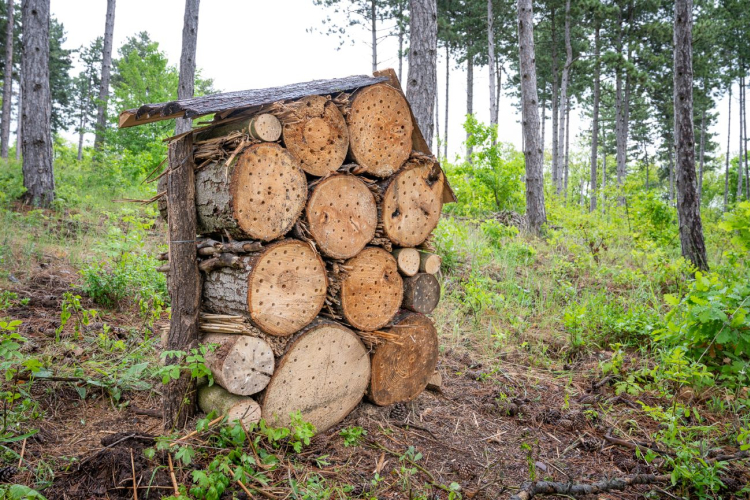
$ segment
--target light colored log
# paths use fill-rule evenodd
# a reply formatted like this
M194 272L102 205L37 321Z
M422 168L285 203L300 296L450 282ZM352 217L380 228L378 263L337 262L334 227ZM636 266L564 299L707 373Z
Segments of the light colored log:
M228 421L231 422L237 420L241 421L246 428L258 423L261 418L261 411L260 407L256 401L249 397L235 395L230 393L225 389L215 384L211 386L205 384L198 387L198 404L202 411L208 414L213 411L218 415L227 415Z
M420 258L419 271L424 273L431 274L437 274L440 270L442 263L442 259L439 255L426 252L420 252Z
M418 250L414 248L398 248L393 250L392 254L396 260L400 272L406 276L414 276L419 271L420 263L420 254Z
M219 334L209 334L202 338L202 344L217 344L215 350L205 352L205 364L213 374L215 382L233 394L244 396L250 396L263 390L267 385L274 370L274 355L269 345L259 338L243 335Z
M412 277L408 277L404 279L404 294L402 307L418 313L427 314L431 313L437 306L440 299L441 289L439 281L433 274L419 273Z
M201 141L224 136L236 131L246 133L253 139L265 142L274 142L279 140L282 134L282 127L278 118L271 114L265 113L250 117L228 120L226 123L220 124L197 134L196 140Z

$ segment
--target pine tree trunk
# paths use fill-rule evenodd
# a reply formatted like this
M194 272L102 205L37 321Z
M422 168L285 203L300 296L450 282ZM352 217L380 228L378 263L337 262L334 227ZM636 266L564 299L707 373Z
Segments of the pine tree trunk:
M556 192L559 184L560 171L559 158L559 135L558 131L559 123L559 93L558 72L557 43L555 19L555 7L553 7L551 15L551 35L552 45L551 49L552 67L551 111L552 115L552 174L553 186Z
M448 156L448 150L449 110L449 88L450 66L450 50L449 45L446 44L446 79L445 102L445 110L444 133L444 139L443 144L444 148L443 157L447 162Z
M436 157L438 161L440 161L441 149L441 139L439 121L440 121L439 106L439 93L436 88L435 96L434 109L435 139L435 143Z
M600 51L600 26L598 20L595 29L594 78L592 124L592 134L591 153L590 176L591 195L590 204L590 212L596 211L597 206L597 197L598 193L597 188L598 154L600 89L600 74L601 70Z
M679 225L682 254L700 270L708 270L708 265L696 185L693 112L692 28L692 0L675 0L674 23L674 94L675 142L677 146L677 186Z
M473 61L473 56L469 53L467 56L467 110L466 112L467 116L473 114L473 68L474 70ZM467 132L466 142L467 141L466 160L470 165L472 162L473 148L469 143L469 139L471 138L471 134Z
M544 203L542 151L539 124L538 102L533 27L533 15L532 0L518 0L517 6L518 12L518 22L519 50L522 98L522 118L524 137L524 149L526 172L526 192L527 214L531 231L538 234L542 226L546 221L546 215Z
M674 144L670 144L669 147L668 157L669 179L669 196L670 204L674 207L675 195L675 169L673 156Z
M545 142L546 120L546 96L541 103L542 116L541 121L541 135L542 157L543 164L545 160L545 146L546 148Z
M19 76L19 88L17 106L17 119L16 142L16 151L15 156L16 161L19 161L21 157L22 147L22 129L23 121L22 117L23 113L23 89L24 85L23 70Z
M376 72L378 63L377 58L377 26L376 19L377 13L376 4L376 0L371 0L370 14L371 16L371 32L372 54L372 73Z
M103 144L107 118L107 103L109 95L109 89L112 58L113 35L115 15L116 0L107 0L107 7L102 59L102 65L100 89L98 98L99 104L98 104L96 128L94 147L96 151L100 150Z
M490 126L497 125L497 112L496 89L496 74L497 70L496 66L495 53L494 18L492 0L487 0L487 21L488 43L489 86L490 98Z
M624 119L624 107L623 90L622 65L618 63L615 69L615 129L616 151L616 167L617 183L618 187L622 185L624 178L623 174L625 162L625 146L622 140L623 135L622 130ZM618 8L618 25L616 43L616 49L618 54L623 55L623 25L622 12Z
M703 182L704 166L705 137L706 130L705 128L706 112L705 107L702 111L701 115L700 134L701 132L699 151L699 161L698 188L698 203L701 204Z
M405 0L399 0L398 35L398 43L399 47L398 54L398 59L399 63L398 70L398 76L399 82L403 82L402 76L403 60L404 53L403 49L404 37L405 33L404 24L404 6L403 4Z
M727 149L725 160L725 178L723 211L726 212L728 208L729 180L730 149L731 129L731 121L732 85L730 81L728 96L728 114Z
M410 34L409 63L406 96L411 106L413 114L427 144L432 144L434 124L433 119L434 115L433 108L437 83L437 9L436 0L410 0Z
M739 118L739 140L738 163L738 176L737 189L735 199L735 203L738 203L742 198L744 174L743 163L743 144L745 143L744 136L744 115L743 111L744 107L742 87L743 87L742 77L740 77L738 90L739 96L739 108L738 112Z
M78 143L77 160L80 161L82 160L82 153L84 140L85 130L85 117L85 111L81 108L81 116L79 120L79 134Z
M558 148L558 165L563 165L556 185L556 191L558 195L564 193L567 197L567 163L566 159L567 128L566 123L569 115L568 110L569 101L567 93L569 80L570 68L572 61L572 50L570 36L570 0L566 0L565 9L565 34L566 60L562 70L562 82L560 92L560 104L562 108L560 112L558 139L559 143Z
M26 98L23 102L22 118L23 138L23 171L24 185L27 189L23 201L34 206L47 207L54 201L55 191L52 157L52 143L50 123L51 117L51 98L49 82L49 42L50 0L26 0L23 4L23 51L22 64L24 92Z
M5 67L5 73L3 76L3 97L0 138L0 157L4 158L8 157L10 133L11 110L12 94L12 78L14 38L14 0L7 0L6 40Z
M750 199L750 171L748 168L748 149L747 144L748 140L747 127L746 102L747 100L745 80L745 68L743 63L742 69L743 75L741 82L742 104L742 110L741 110L743 118L742 124L743 128L743 133L742 135L743 139L742 144L744 152L742 156L745 168L745 181L746 199Z
M567 200L568 192L569 170L569 144L570 122L570 102L571 98L569 94L567 97L565 111L566 128L565 129L565 143L564 166L564 174L563 191L565 199Z

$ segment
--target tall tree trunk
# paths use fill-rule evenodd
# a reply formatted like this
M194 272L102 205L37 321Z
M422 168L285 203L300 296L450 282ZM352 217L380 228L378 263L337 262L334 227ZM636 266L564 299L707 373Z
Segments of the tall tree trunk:
M572 64L572 50L570 36L570 0L566 0L565 8L564 33L566 52L566 60L562 70L562 80L560 92L560 104L563 108L560 110L559 129L558 135L559 139L558 152L558 162L562 162L562 168L557 180L556 191L558 195L564 192L567 196L567 165L565 165L565 145L566 123L568 115L568 100L567 91L569 80L570 65Z
M190 243L195 237L197 230L195 199L195 179L192 150L192 135L188 135L169 147L169 173L167 177L167 190L170 249L170 265L169 284L172 308L172 313L166 349L189 352L198 343L198 316L200 308L201 284L194 244ZM178 379L171 381L165 391L163 401L163 422L165 429L182 428L195 412L196 398L196 385L189 372L183 371ZM186 0L185 6L178 92L178 99L186 99L194 96L195 62L200 0ZM175 131L177 135L191 130L191 118L178 118ZM178 360L167 358L166 363L174 363Z
M440 119L439 112L439 93L436 88L435 97L434 110L435 114L434 118L435 128L435 147L437 160L440 161L441 156L440 155L441 151L440 150L442 145L441 142L440 130L439 123Z
M496 81L496 74L497 70L496 66L495 51L494 18L492 0L487 0L488 55L489 75L490 107L490 125L497 125L497 118Z
M606 128L602 128L602 141L605 146L602 151L603 155L602 177L601 182L601 191L602 195L601 199L602 205L602 212L604 212L606 208L605 205L606 195L605 191L607 178L607 162L606 139Z
M668 157L669 179L669 200L671 205L674 206L675 196L675 170L673 156L674 144L670 144L669 148Z
M410 0L410 36L409 63L406 96L411 106L417 123L427 144L432 144L433 134L433 111L437 82L437 7L436 0Z
M624 121L624 108L623 89L622 64L618 62L615 71L615 128L616 150L616 160L617 166L616 170L618 186L621 186L624 179L625 151L626 146L622 142L622 129ZM618 9L618 26L616 40L616 46L617 52L620 56L624 56L623 51L623 25L622 12Z
M372 59L372 71L374 74L377 70L378 61L377 60L377 26L376 17L377 13L376 4L376 0L371 0L371 25Z
M649 188L649 183L650 167L648 153L647 145L643 142L642 146L644 154L645 172L645 188L648 192Z
M79 132L78 145L77 160L80 161L82 160L82 152L84 140L85 128L85 121L84 119L85 115L85 111L81 109L81 115L79 121Z
M675 128L677 183L679 226L682 254L700 270L709 270L703 234L699 200L697 196L693 120L693 101L692 38L692 0L676 0L674 16L674 106Z
M597 199L597 173L598 167L597 163L598 157L599 114L600 96L600 73L601 69L600 52L600 26L597 19L595 28L594 77L592 129L591 157L590 174L591 197L590 202L590 212L596 211Z
M704 169L704 162L705 140L705 136L706 128L705 130L706 109L704 108L701 114L701 118L700 133L701 133L699 149L699 159L698 190L698 203L701 204L702 194L703 179Z
M527 214L530 230L537 234L546 222L546 215L544 201L543 170L538 103L533 26L533 13L532 0L518 0L517 6L518 12L519 66L521 77L522 107L522 117L524 140L524 149L526 173L526 194Z
M571 97L568 95L566 99L565 114L566 125L565 132L565 142L564 165L564 180L563 191L565 199L567 200L568 192L569 168L569 142L570 122L569 118L570 110L570 103Z
M14 23L14 0L8 0L7 5L6 51L5 56L5 73L3 76L3 98L0 137L0 157L4 158L8 158L10 131L13 72Z
M404 0L399 0L398 35L398 45L399 43L398 58L399 63L398 70L398 74L399 82L403 82L402 76L403 60L404 53L403 49L403 45L405 32L405 26L403 17L404 11Z
M474 67L473 62L473 56L470 52L467 56L467 110L466 112L467 116L473 114L473 71ZM472 162L473 148L469 143L469 139L471 138L471 134L467 132L466 142L467 141L466 160L470 165Z
M552 171L553 186L556 192L560 177L559 152L559 136L558 132L559 112L559 95L558 72L557 47L557 42L555 20L555 9L553 6L551 16L551 40L552 45L551 49L552 65L552 92L551 96L552 128Z
M450 48L446 43L446 81L445 104L445 111L444 134L444 151L443 156L445 162L448 157L448 135L449 101L449 88L450 66Z
M743 153L742 158L744 162L745 170L745 181L746 199L750 199L750 172L748 168L748 149L747 144L748 140L747 127L746 104L747 98L745 81L745 67L743 63L742 68L741 90L742 98L742 107L741 112L743 117L742 124L743 129L742 138L742 145L744 153Z
M728 96L728 118L727 141L727 150L725 160L725 175L724 198L724 206L723 210L725 213L728 209L729 180L730 151L731 126L732 85L730 81Z
M542 159L543 165L545 160L545 140L546 118L546 97L542 99L541 104L542 115L541 122L541 131Z
M103 48L101 80L98 101L97 120L94 146L97 151L101 149L104 139L104 132L106 128L107 114L107 105L109 94L109 90L112 56L113 34L114 27L116 0L107 0L107 7Z
M22 117L23 113L23 89L24 85L23 70L19 76L19 88L17 106L17 119L16 142L16 161L21 160L22 144L23 136L22 138L23 121Z
M51 97L49 83L49 38L50 0L24 0L22 6L23 38L23 55L22 59L25 93L22 114L23 140L23 171L24 185L27 190L24 196L24 202L35 206L48 207L54 199L55 191L52 158L52 146L50 122L51 118Z
M740 77L738 89L739 97L739 108L738 112L739 118L739 141L738 164L738 174L737 189L735 199L736 203L740 201L742 196L744 172L743 167L743 147L744 139L743 135L744 131L743 122L743 104L742 77Z

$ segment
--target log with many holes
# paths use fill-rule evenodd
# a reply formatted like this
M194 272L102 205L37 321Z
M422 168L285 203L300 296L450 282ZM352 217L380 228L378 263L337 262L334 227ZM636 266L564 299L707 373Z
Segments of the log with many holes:
M398 272L396 262L392 255L381 248L375 247L367 247L355 257L347 261L344 267L346 270L340 286L339 309L345 321L358 330L367 331L374 331L384 326L393 318L400 308L403 296L403 280Z
M209 334L202 338L202 344L216 344L215 349L207 351L205 355L205 364L212 372L215 380L218 384L233 394L244 396L250 396L263 390L267 385L274 370L274 356L270 346L262 339L246 335L224 334Z
M402 170L381 184L382 200L380 214L384 235L397 245L405 247L412 247L422 244L434 229L439 221L442 205L442 196L445 179L438 163L421 159L409 161Z
M368 391L368 398L374 403L380 406L409 401L417 397L425 388L436 368L438 356L438 342L436 330L430 320L422 314L402 312L394 320L393 327L386 330L399 336L398 342L386 342L376 347L371 359L372 372L370 385Z
M315 176L323 176L335 172L343 163L346 157L349 146L349 133L343 116L335 104L325 97L321 96L309 96L284 106L288 111L283 119L283 138L285 146L299 161L300 166L305 172Z
M207 414L214 412L218 415L226 415L229 421L238 420L247 427L260 421L261 417L261 412L260 407L256 401L249 397L236 395L232 394L225 389L215 384L210 386L205 379L198 388L198 406Z
M397 262L398 268L401 273L406 276L414 276L419 271L420 263L420 254L418 250L414 248L396 248L392 253Z
M349 130L349 150L351 158L360 166L363 172L379 177L388 177L398 170L409 157L412 150L412 135L413 125L408 104L401 92L386 84L377 84L357 91L353 94L345 111L346 119Z
M403 308L416 312L425 314L429 314L437 307L440 297L440 285L437 279L433 274L421 273L411 277L404 278L404 291Z
M374 196L366 184L359 177L352 175L340 174L331 176L317 183L311 190L306 209L306 225L319 250L326 256L339 259L346 259L357 255L374 237L377 224L377 206Z
M290 413L299 411L305 421L312 423L318 432L323 432L338 423L350 413L363 397L370 378L370 361L365 347L354 332L339 323L318 320L304 329L287 348L262 398L262 417L272 426L288 426L290 422Z
M243 315L249 318L256 327L268 334L282 336L291 335L311 322L321 309L325 301L328 282L323 261L310 245L298 240L287 239L267 246L262 251L238 258L238 268L222 268L206 273L203 289L203 302L206 309L214 313Z
M261 143L249 147L235 157L228 167L223 161L210 164L196 172L196 207L198 219L198 232L203 234L228 232L233 238L269 241L278 238L290 230L300 215L306 203L307 185L305 174L299 167L297 161L287 150L274 143Z

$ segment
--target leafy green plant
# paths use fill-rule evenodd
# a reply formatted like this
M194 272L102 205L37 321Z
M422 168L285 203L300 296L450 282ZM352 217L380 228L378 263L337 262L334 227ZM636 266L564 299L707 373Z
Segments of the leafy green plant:
M367 435L367 431L361 427L357 426L352 426L344 428L340 431L340 435L344 438L344 447L358 446L363 438L363 437Z
M173 380L179 379L182 372L186 371L189 372L192 379L197 379L203 377L207 377L209 385L213 385L213 375L211 371L205 364L205 356L207 352L215 350L216 344L204 345L191 349L189 354L184 351L163 351L160 356L164 361L169 363L164 365L155 371L154 375L161 378L164 385L168 384Z
M71 292L65 292L63 296L62 307L60 319L60 325L56 330L56 340L60 342L60 335L69 321L73 319L75 338L80 338L83 330L98 314L96 310L85 309L81 303L81 296L72 294Z

